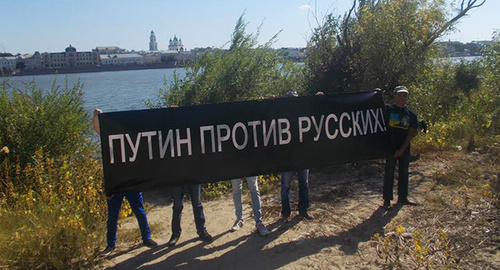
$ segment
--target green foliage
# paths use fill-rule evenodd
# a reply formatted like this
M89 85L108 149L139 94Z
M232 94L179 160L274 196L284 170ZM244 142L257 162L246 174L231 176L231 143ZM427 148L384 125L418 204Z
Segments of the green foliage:
M455 65L448 62L437 62L434 67L426 69L417 76L417 81L412 87L411 102L410 106L417 111L421 118L429 121L429 133L423 142L437 148L448 147L459 147L471 151L478 147L484 147L500 141L498 124L499 120L499 99L500 95L498 79L498 60L497 53L499 40L497 38L491 47L487 48L484 59L480 62L462 63Z
M45 91L36 87L34 81L25 85L24 89L12 88L7 79L0 84L0 141L11 150L11 156L19 159L22 165L33 161L33 153L37 150L42 149L52 157L56 157L73 153L87 143L87 139L90 133L90 124L89 117L83 106L82 89L83 85L79 82L69 88L67 80L64 87L60 87L55 79L50 90Z
M391 89L400 84L410 85L415 82L415 75L432 65L431 59L436 56L437 50L433 44L434 40L451 29L453 23L468 11L463 9L458 15L451 19L446 17L445 0L400 0L360 1L353 2L358 4L341 19L330 14L325 17L323 23L314 29L308 48L309 58L307 64L309 70L308 77L308 92L313 93L317 91L328 93L344 91L352 91L367 90L376 88Z
M344 19L341 23L341 19L330 14L325 17L325 22L314 30L308 48L308 56L306 60L307 68L306 78L308 83L307 87L307 91L310 95L320 91L325 93L340 92L348 88L354 83L354 79L350 65L350 57L353 50L350 43L340 40L339 36L342 32L343 26L346 34L352 29L346 25L348 20Z
M103 226L106 216L106 204L101 187L102 173L100 163L94 157L96 148L88 140L90 132L90 120L82 105L82 85L78 83L72 87L68 87L67 82L62 89L54 82L51 89L45 91L36 87L34 82L27 84L23 90L10 87L9 81L2 81L0 96L0 265L13 269L67 269L91 267L96 263L95 257L89 256L104 238Z
M231 189L232 188L231 181L219 181L221 182L209 183L203 184L202 187L203 191L201 195L203 200L204 199L211 200L218 198L223 195L228 193Z
M484 63L485 69L482 78L482 86L487 92L483 99L492 110L491 113L491 129L494 134L500 134L500 32L495 32L493 40L493 44L486 48L484 52Z
M185 64L186 72L185 78L181 78L176 74L170 85L165 81L164 88L160 89L160 94L156 104L149 103L149 107L164 107L170 104L183 105L189 105L249 100L267 97L272 94L280 95L292 90L303 92L301 66L295 64L282 58L270 47L276 36L264 45L257 45L258 34L249 34L245 33L247 24L241 15L235 27L229 50L209 50L196 60Z
M357 23L355 27L356 39L359 44L359 52L352 63L359 89L372 89L376 87L381 87L385 89L393 89L396 85L412 83L414 74L421 72L432 55L433 50L432 43L435 31L443 26L446 22L444 5L446 1L438 0L431 1L423 0L403 0L399 1L377 1L377 4L370 4L360 5Z
M455 69L455 81L457 88L464 92L469 97L470 92L479 88L480 82L480 78L479 76L482 69L481 68L478 62L474 62L467 64L461 62Z

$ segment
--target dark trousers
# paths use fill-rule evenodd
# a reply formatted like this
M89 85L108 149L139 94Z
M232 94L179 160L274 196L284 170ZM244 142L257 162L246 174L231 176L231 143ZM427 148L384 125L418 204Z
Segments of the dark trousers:
M291 212L290 201L289 193L294 174L297 174L299 189L299 198L298 209L300 213L306 213L309 207L309 188L308 183L309 169L306 169L295 172L293 171L287 172L283 172L281 178L281 195L282 211L282 215L289 216Z
M188 189L190 194L196 228L198 233L205 231L205 218L201 201L201 184L195 184L193 185L175 186L171 188L171 191L173 199L173 205L172 230L172 235L180 235L182 230L181 227L181 218L183 207L184 188Z
M396 161L398 161L398 198L399 200L406 199L408 195L409 175L409 166L410 150L408 146L406 150L401 157L397 158L393 156L389 156L386 160L383 193L383 200L392 200L393 198L394 172L395 174Z
M131 192L129 193L123 193L115 194L107 200L108 209L107 232L107 245L115 248L116 240L116 236L119 213L124 196L128 201L131 207L131 208L137 219L141 233L143 241L151 238L150 230L147 219L146 213L143 206L143 200L141 192Z

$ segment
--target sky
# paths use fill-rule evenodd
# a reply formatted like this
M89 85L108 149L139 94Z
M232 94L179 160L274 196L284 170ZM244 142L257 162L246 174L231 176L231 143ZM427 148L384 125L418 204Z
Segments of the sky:
M261 24L259 43L264 43L282 30L272 47L304 47L314 28L325 14L332 13L336 15L343 15L352 4L352 0L219 0L199 1L193 0L170 1L164 0L34 0L0 0L0 51L9 53L60 52L70 45L81 51L89 51L99 46L117 46L124 49L140 51L149 49L149 40L151 29L155 32L159 50L167 50L169 40L176 36L181 39L187 51L196 47L226 47L239 16L244 13L244 19L248 22L247 31L255 33ZM471 12L466 18L462 18L456 26L456 31L442 38L444 40L467 42L475 40L491 40L493 31L500 28L500 19L495 19L500 11L500 0L487 0L483 6ZM458 0L446 0L449 4Z

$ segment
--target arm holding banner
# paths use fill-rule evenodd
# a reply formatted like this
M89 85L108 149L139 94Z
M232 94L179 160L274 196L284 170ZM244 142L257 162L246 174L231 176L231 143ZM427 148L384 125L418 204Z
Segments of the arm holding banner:
M99 122L98 115L102 113L102 110L101 110L97 108L93 110L93 127L95 131L99 136L100 134Z

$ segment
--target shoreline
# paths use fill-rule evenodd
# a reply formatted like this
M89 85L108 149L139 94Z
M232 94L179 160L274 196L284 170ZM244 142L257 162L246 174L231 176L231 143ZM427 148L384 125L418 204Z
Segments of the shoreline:
M123 65L97 66L78 67L68 68L64 68L50 69L46 68L40 69L29 69L20 71L10 75L11 76L22 76L45 75L60 74L83 73L101 72L112 71L137 70L150 69L178 68L182 68L182 65L176 65L172 63L158 63L154 64L140 65L135 64Z

